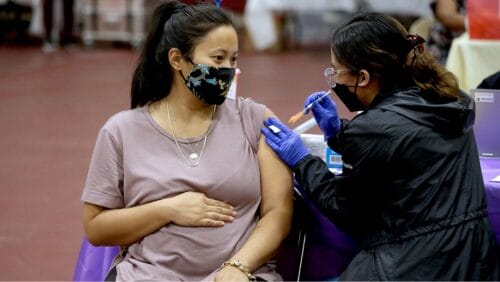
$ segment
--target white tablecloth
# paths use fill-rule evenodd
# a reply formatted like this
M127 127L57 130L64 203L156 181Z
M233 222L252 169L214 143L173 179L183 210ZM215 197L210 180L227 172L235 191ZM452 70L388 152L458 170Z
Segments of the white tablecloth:
M488 76L500 70L500 40L484 40L470 39L467 33L465 33L454 40L449 53L446 65L447 69L454 73L458 79L460 88L467 92L471 89L475 89L481 81Z
M431 11L429 6L430 0L331 0L247 0L245 11L245 20L246 26L253 43L256 50L261 50L273 46L277 41L277 35L273 15L274 12L292 11L307 12L339 11L353 13L357 11L359 3L365 2L367 4L361 8L377 12L404 15L411 15L421 17L431 17Z

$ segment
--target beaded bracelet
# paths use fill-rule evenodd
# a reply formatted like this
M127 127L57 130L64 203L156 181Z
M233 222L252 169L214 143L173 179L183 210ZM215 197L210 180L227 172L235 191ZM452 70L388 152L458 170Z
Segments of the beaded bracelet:
M242 272L248 277L249 281L256 281L255 277L253 276L249 270L249 268L239 260L238 259L234 259L236 260L227 261L222 264L219 268L219 270L220 270L227 266L232 266L236 268Z

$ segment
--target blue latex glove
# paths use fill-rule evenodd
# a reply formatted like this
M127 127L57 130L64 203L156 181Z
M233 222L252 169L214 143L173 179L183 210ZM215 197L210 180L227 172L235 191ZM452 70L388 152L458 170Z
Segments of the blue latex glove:
M261 130L262 134L266 137L266 142L288 166L292 168L301 160L309 154L309 150L307 148L302 142L299 135L294 132L276 118L271 117L263 122L265 126Z
M338 117L337 108L335 102L328 95L324 97L319 101L315 102L317 100L327 92L315 92L309 96L304 103L305 107L313 103L311 108L314 117L318 125L323 132L325 136L325 140L328 140L339 132L341 126L341 122ZM304 112L307 114L308 111Z

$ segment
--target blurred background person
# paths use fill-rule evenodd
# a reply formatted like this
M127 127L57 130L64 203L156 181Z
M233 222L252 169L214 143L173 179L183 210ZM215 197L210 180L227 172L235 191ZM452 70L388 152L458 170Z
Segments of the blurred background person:
M44 36L42 48L44 52L50 52L55 51L58 47L58 45L63 46L74 43L75 39L73 32L74 24L74 0L61 0L60 3L57 3L53 0L43 0L43 16ZM53 33L54 23L55 25L54 16L54 10L55 4L62 6L63 23L57 38L59 42L56 42L56 39Z
M435 22L431 25L427 42L426 41L428 52L432 55L443 65L445 66L452 40L462 34L466 30L465 21L466 17L465 14L466 12L464 0L437 0L431 3L431 7L435 20Z
M476 88L483 89L500 89L500 71L498 71L488 76L481 81Z

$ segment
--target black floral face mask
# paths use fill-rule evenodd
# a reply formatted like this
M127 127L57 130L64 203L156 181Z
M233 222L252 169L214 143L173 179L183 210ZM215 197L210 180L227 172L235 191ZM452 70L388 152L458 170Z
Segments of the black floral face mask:
M186 85L199 100L210 105L221 105L225 100L235 74L235 68L218 67L219 68L201 64L194 64L187 78L183 77Z

